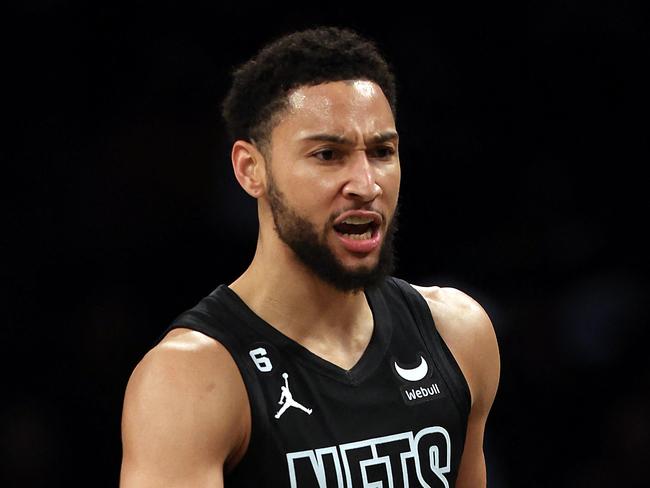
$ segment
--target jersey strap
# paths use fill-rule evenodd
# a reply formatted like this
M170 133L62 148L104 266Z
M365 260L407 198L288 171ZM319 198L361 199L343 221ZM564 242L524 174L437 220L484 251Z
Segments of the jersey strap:
M391 277L390 281L397 286L407 302L417 324L419 332L429 352L436 362L438 368L451 392L453 398L458 408L464 415L468 415L471 407L471 397L468 384L456 360L436 328L430 309L424 297L407 282L399 278Z

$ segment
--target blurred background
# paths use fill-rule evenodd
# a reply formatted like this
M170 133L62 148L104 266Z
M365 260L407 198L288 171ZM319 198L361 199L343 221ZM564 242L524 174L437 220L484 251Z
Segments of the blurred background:
M642 175L648 160L648 20L633 2L530 1L502 7L491 2L447 6L371 5L332 3L301 9L238 3L201 2L113 3L34 0L10 3L1 21L4 126L2 149L3 226L0 305L4 311L0 432L4 487L117 486L121 454L120 419L124 389L133 368L171 320L223 283L231 283L252 259L257 229L254 202L239 188L231 172L228 143L218 111L233 69L269 40L287 32L321 24L352 27L377 42L398 76L398 125L403 176L397 275L413 283L455 286L475 297L491 315L503 355L500 390L489 421L486 442L490 487L646 487L650 444L648 340L647 177Z

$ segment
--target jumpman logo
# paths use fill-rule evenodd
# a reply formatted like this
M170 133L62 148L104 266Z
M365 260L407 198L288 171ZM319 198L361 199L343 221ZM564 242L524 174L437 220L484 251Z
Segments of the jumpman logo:
M285 385L281 387L282 392L279 404L283 405L279 411L275 414L275 418L279 419L286 410L291 407L295 407L311 415L312 410L305 407L293 399L293 397L289 389L288 382L288 375L286 372L282 374L285 382Z

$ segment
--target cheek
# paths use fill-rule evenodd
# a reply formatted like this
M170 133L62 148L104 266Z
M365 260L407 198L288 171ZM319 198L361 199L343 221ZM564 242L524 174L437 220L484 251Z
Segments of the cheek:
M325 199L333 193L336 193L340 184L340 179L335 173L331 173L313 168L305 167L295 172L290 178L289 184L292 192L297 195L308 200Z
M338 188L338 183L335 178L329 178L325 175L307 172L303 172L293 175L287 182L287 193L291 195L289 198L294 203L296 210L306 217L314 219L319 219L319 213L326 212L330 209L328 203L335 196ZM330 214L322 216L328 218Z

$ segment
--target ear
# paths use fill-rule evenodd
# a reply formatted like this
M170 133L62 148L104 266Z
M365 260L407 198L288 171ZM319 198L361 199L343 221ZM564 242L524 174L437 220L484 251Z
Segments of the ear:
M233 145L231 155L233 168L236 179L245 191L254 198L259 198L263 192L266 184L265 179L266 175L264 166L266 163L262 155L253 144L242 140L237 140Z

